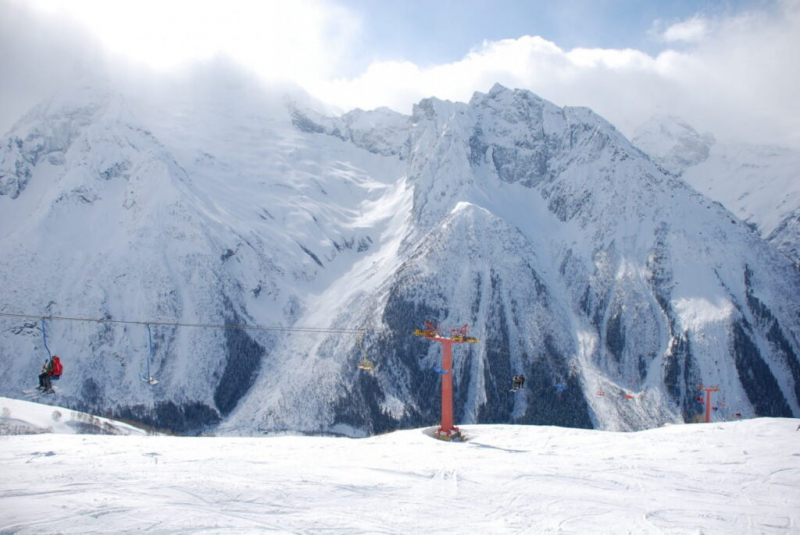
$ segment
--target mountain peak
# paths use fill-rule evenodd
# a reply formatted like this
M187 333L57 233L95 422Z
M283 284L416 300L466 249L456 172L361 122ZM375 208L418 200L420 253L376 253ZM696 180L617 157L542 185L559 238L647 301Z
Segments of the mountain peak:
M499 94L508 93L513 93L514 91L499 83L495 83L491 88L487 94L489 96L495 96Z
M540 104L546 103L555 106L554 104L548 102L530 90L524 89L511 89L499 83L495 83L487 93L475 92L472 97L469 104L472 105L478 102L490 100L501 102L508 102L520 100L526 102L536 102Z

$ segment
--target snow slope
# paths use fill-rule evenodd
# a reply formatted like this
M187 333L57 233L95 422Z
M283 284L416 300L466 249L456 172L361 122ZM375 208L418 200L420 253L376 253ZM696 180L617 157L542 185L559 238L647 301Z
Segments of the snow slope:
M147 433L140 428L124 423L60 407L53 407L32 401L27 401L8 398L0 398L0 435L59 434L89 434L112 435L127 435L143 436ZM41 399L44 394L29 396L33 399Z
M700 191L720 202L741 219L755 225L761 235L796 263L800 265L800 151L782 147L745 145L714 145L707 160L686 170L683 175L684 179Z
M745 144L733 144L717 143L710 134L700 134L684 121L674 117L657 117L637 129L632 141L669 171L680 176L700 192L721 203L739 218L754 226L762 236L795 262L800 264L800 170L800 152L786 147Z
M638 127L631 138L632 143L644 151L669 172L676 175L680 175L689 168L707 160L713 147L717 144L713 134L707 132L702 134L698 132L689 124L678 116L671 116L657 115Z
M620 433L547 427L496 425L465 426L468 442L448 443L431 438L429 430L415 429L362 439L292 436L271 436L256 438L65 435L47 434L1 437L0 532L17 534L78 533L143 533L255 532L440 533L465 528L482 533L641 533L678 534L701 533L796 533L800 527L800 452L797 439L798 420L768 418L735 422L674 426L633 433Z

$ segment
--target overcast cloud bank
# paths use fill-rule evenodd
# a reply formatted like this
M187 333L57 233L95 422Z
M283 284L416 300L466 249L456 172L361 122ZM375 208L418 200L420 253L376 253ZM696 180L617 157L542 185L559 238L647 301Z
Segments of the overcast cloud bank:
M654 114L682 115L699 130L712 132L721 141L745 141L800 146L800 105L794 93L800 79L800 3L796 0L767 2L749 10L710 15L700 12L683 21L654 21L648 36L665 47L655 56L636 49L575 48L568 50L537 35L481 43L456 62L425 66L402 60L373 62L360 74L350 77L339 74L353 71L348 61L356 56L363 22L351 8L326 0L302 0L280 9L264 2L256 8L237 1L223 10L219 4L170 2L171 9L160 9L157 2L122 3L79 0L65 4L44 0L24 4L16 0L0 0L0 68L6 75L0 89L4 104L0 113L0 130L5 131L31 106L68 81L91 73L124 72L128 75L145 66L160 76L179 73L188 64L227 56L267 81L292 80L320 99L342 109L387 107L409 114L413 104L426 97L467 102L475 91L487 92L494 83L528 89L559 105L589 106L628 134Z

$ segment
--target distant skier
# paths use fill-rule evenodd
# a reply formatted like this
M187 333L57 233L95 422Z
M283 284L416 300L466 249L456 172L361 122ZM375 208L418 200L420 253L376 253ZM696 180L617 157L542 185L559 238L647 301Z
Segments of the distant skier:
M518 390L519 390L523 389L524 385L525 379L524 375L520 374L518 380Z

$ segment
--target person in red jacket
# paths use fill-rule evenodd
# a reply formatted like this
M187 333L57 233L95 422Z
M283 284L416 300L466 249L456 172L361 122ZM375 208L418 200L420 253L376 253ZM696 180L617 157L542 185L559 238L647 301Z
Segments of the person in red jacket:
M38 389L42 390L47 393L54 392L52 385L52 380L58 380L60 377L63 370L63 367L58 356L53 356L50 360L46 362L42 369L42 374L39 375L39 385Z

